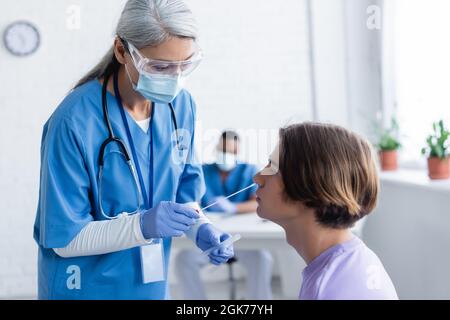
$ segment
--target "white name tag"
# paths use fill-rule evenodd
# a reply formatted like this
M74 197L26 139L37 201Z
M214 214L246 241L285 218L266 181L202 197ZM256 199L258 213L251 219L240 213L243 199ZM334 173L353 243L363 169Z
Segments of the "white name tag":
M144 284L155 282L164 281L165 279L164 256L163 245L163 241L160 239L159 243L142 246L140 247L141 259L142 278Z

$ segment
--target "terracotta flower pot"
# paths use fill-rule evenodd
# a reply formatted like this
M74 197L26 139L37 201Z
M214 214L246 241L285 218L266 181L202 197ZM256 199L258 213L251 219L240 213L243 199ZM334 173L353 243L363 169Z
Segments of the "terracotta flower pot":
M380 151L379 154L380 161L381 165L381 169L384 171L393 171L397 170L398 166L397 157L397 150L393 150L389 151Z
M432 179L448 179L450 176L450 158L446 157L448 158L443 159L436 157L431 157L433 158L428 158L428 174L431 180Z

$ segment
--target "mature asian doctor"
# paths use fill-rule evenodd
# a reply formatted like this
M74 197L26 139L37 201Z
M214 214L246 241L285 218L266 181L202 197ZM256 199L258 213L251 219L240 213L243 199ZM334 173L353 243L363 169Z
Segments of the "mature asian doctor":
M201 51L196 43L197 33L193 15L181 0L128 0L119 21L113 46L100 63L79 82L58 107L44 126L41 150L40 194L33 236L39 245L38 264L38 298L44 299L169 299L167 272L172 238L186 234L202 251L215 246L230 236L214 227L200 210L198 204L205 190L201 166L195 160L194 140L195 104L189 93L183 89L183 81L197 66L201 60ZM232 245L212 251L209 255L210 263L223 264L233 255Z

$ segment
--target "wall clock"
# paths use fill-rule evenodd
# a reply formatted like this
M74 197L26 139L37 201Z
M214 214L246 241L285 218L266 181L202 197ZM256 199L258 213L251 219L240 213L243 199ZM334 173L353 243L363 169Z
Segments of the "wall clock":
M16 56L21 57L28 56L36 52L40 45L40 35L38 30L32 23L25 21L17 21L7 26L4 32L3 37L4 44L8 51L12 54Z

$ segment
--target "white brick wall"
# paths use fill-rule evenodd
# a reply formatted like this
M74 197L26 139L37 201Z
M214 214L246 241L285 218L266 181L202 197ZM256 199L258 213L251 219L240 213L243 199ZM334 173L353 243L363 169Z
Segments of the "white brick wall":
M277 137L277 129L292 119L311 119L308 52L305 0L264 1L256 0L234 1L212 0L207 2L200 0L187 0L199 21L201 35L200 43L205 52L205 59L191 80L189 86L199 106L199 123L202 133L202 156L206 160L215 146L218 131L229 127L241 129L244 140L243 158L264 165L273 145L266 146L264 142L273 136ZM254 146L259 143L259 149Z
M36 292L36 279L37 251L32 235L35 214L37 203L39 168L39 151L42 126L63 96L83 72L102 56L108 46L108 41L112 39L113 21L119 14L123 1L85 1L19 0L12 2L5 2L0 14L0 30L3 31L7 24L19 19L29 20L36 24L42 35L42 46L36 54L28 58L19 59L10 55L2 45L0 49L0 118L4 122L0 129L0 148L5 151L0 151L0 216L0 297L34 297ZM81 5L81 30L71 30L66 29L67 10L68 5ZM104 10L105 3L111 10Z
M11 56L1 46L0 54L0 160L0 297L33 297L36 292L36 246L32 238L32 230L37 202L39 169L39 149L42 126L64 95L80 76L97 62L109 46L113 37L113 29L125 0L37 0L4 1L0 13L0 30L3 31L7 24L18 19L32 20L38 27L42 36L42 46L36 54L28 58L20 59ZM189 85L199 105L199 126L204 130L199 138L205 142L215 142L216 136L206 130L232 127L244 130L253 129L276 129L290 119L304 120L311 118L307 50L305 8L305 0L262 1L258 0L188 0L197 16L201 27L201 43L206 55L205 61L192 78ZM67 9L71 5L79 5L81 9L81 30L70 30L66 29ZM246 155L252 159L265 158L269 146Z

